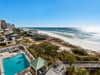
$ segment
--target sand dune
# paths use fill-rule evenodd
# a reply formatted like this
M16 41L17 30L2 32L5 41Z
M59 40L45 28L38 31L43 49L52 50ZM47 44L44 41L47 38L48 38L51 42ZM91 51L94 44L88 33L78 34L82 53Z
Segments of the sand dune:
M74 45L79 46L80 46L85 49L90 49L97 52L100 52L100 43L97 43L92 41L86 40L75 38L71 39L73 38L69 38L62 36L56 34L48 31L39 31L39 33L43 33L53 37L59 38L65 41L66 42L68 42Z

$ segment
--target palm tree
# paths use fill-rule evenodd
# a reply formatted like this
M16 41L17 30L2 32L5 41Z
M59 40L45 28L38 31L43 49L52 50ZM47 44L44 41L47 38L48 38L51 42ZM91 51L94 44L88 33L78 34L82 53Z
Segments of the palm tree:
M68 75L89 75L89 71L83 68L80 68L76 66L73 64L72 64L68 73Z
M76 57L72 55L68 55L67 57L68 63L69 61L70 66L70 68L72 64L76 62Z
M68 61L70 66L69 70L68 75L76 75L76 70L77 70L75 65L73 63L77 62L76 61L76 57L72 55L68 55L67 58Z
M69 70L68 75L77 75L77 66L76 66L73 64L72 64Z

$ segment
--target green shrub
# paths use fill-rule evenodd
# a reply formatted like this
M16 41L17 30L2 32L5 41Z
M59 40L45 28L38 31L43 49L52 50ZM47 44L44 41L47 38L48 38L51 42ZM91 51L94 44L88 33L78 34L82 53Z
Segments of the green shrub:
M99 61L99 57L95 56L89 56L82 59L85 61Z
M85 50L76 48L71 50L73 51L72 52L75 54L83 56L89 55L88 54Z
M0 41L4 41L4 38L2 37L0 37Z
M44 42L38 45L34 44L29 47L30 48L34 48L34 49L39 56L41 54L46 55L54 57L57 56L57 52L58 46L54 45L50 44L52 43L46 42Z
M38 45L34 44L31 44L33 45L29 46L29 48L33 48L33 49Z

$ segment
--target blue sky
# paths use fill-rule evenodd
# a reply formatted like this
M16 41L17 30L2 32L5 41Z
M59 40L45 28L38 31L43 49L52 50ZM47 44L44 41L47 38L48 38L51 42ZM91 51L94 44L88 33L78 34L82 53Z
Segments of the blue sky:
M21 27L29 27L27 26L36 27L49 27L47 26L51 27L53 26L56 27L54 26L58 27L57 26L61 27L65 26L63 27L72 26L99 26L100 24L100 0L0 0L0 19L3 19L7 21L7 22L14 23L16 26Z

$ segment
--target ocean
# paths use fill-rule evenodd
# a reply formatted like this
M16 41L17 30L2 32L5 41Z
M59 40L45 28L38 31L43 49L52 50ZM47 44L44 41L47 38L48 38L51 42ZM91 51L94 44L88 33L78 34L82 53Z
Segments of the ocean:
M90 28L85 27L87 28L82 27L84 28L80 27L27 27L25 28L31 29L35 29L41 31L46 34L49 34L53 36L54 35L61 39L66 41L70 43L75 45L80 46L86 49L90 49L95 51L99 51L100 53L100 46L99 48L100 42L100 29L99 31L100 28L96 27L97 28L91 27L92 28L88 27Z

